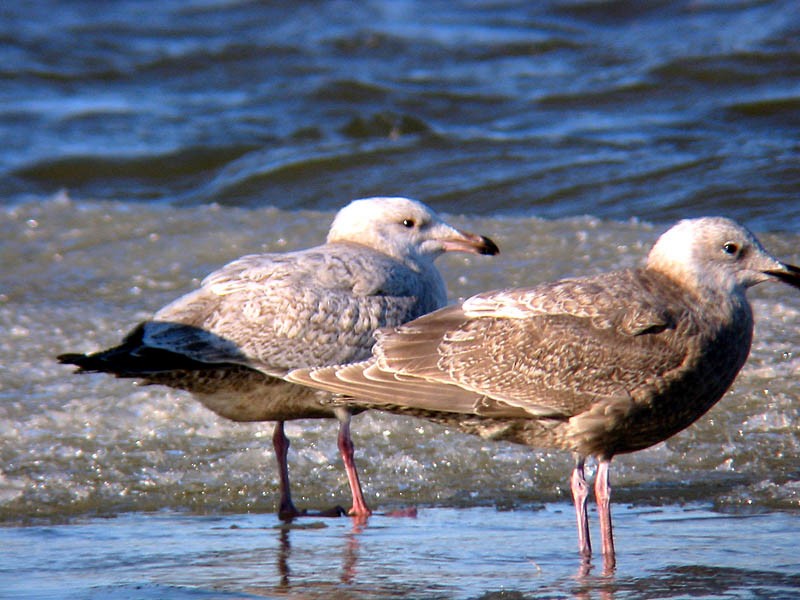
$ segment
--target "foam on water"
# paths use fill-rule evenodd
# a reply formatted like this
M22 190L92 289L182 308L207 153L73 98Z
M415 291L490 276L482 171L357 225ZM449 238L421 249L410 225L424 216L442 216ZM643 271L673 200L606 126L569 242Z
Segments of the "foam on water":
M243 253L305 247L321 242L334 213L217 208L172 208L72 202L63 197L51 202L18 205L0 213L4 270L0 277L0 309L2 384L0 391L0 519L9 522L168 508L201 512L273 511L277 488L269 423L235 424L216 417L185 394L156 386L146 387L100 375L76 376L53 360L63 351L87 351L113 344L135 323L192 286L209 271ZM795 324L800 314L800 297L784 286L765 284L751 291L757 323L752 355L729 394L693 427L665 443L637 454L616 458L613 474L616 498L638 503L704 500L725 507L800 509L798 486L800 441ZM368 413L354 419L354 437L367 494L376 505L516 506L568 500L569 455L483 441L421 421ZM643 222L612 222L589 218L559 220L449 217L456 225L493 236L504 252L498 257L443 257L441 264L453 299L485 289L532 284L560 277L637 265L662 229ZM297 504L321 508L346 501L347 488L335 441L335 421L290 422L286 430L293 443L289 461ZM786 260L795 260L796 235L762 235L765 245Z

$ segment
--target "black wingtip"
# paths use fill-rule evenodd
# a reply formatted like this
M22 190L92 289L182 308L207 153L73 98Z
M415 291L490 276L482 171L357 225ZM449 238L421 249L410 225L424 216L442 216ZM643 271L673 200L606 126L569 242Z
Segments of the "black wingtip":
M74 373L81 373L102 372L101 364L94 355L75 353L65 353L57 356L56 358L60 364L73 365L77 367Z
M66 354L61 354L56 357L59 363L63 364L67 364L81 366L86 360L88 356L84 354L74 353L64 353Z

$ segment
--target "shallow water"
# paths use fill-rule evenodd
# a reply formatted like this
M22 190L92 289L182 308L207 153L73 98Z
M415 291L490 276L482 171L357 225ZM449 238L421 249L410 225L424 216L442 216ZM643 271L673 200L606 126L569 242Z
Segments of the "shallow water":
M728 395L694 426L662 445L615 460L611 469L621 558L613 581L593 573L578 581L568 490L570 456L479 440L419 421L367 413L354 419L354 436L368 500L381 510L418 506L417 520L377 518L356 535L348 518L289 531L290 551L282 548L274 516L277 484L269 424L236 424L220 420L183 393L97 376L78 377L52 359L59 352L93 350L116 343L126 331L225 262L245 253L303 248L321 242L336 209L354 197L379 194L419 196L459 226L491 236L503 249L498 258L449 256L439 260L453 300L486 289L522 285L638 264L656 237L678 217L726 213L751 226L776 256L800 263L798 44L800 17L793 1L777 1L465 3L400 1L263 3L206 0L94 4L43 0L0 7L0 278L0 538L0 594L35 597L242 597L253 595L371 597L793 597L800 571L790 552L800 531L800 359L796 351L800 296L782 285L763 285L751 291L757 324L751 357ZM335 442L335 422L290 422L290 465L297 505L316 509L347 503L348 493ZM355 584L341 582L352 541L358 550ZM291 567L289 586L281 587L282 559Z
M0 529L0 539L7 550L0 571L4 597L145 599L156 598L349 598L369 600L380 598L477 598L497 600L577 598L582 599L750 598L777 599L796 597L800 584L795 548L784 532L795 523L792 516L780 513L732 517L694 506L650 508L620 507L616 512L620 566L615 573L604 572L602 563L584 568L573 551L574 536L570 511L560 504L519 511L499 511L489 508L421 510L416 518L374 516L366 526L354 525L350 519L309 520L292 528L281 526L273 515L188 516L173 513L131 514L109 519L80 520L67 527L58 525Z

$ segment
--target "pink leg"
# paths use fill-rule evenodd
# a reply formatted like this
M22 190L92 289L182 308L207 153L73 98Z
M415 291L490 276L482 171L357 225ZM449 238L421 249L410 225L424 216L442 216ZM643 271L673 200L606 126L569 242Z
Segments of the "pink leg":
M278 464L279 472L279 480L280 500L278 512L279 518L283 520L289 520L303 514L296 509L292 501L291 496L288 469L288 453L290 442L284 432L284 421L278 421L275 426L273 436L273 445Z
M571 479L571 489L576 512L578 532L579 550L580 554L585 558L591 557L591 545L589 531L587 507L587 501L589 493L584 471L584 457L578 457Z
M599 461L595 484L595 496L598 507L598 511L602 540L602 545L605 565L613 567L615 562L615 555L610 508L610 500L611 490L609 482L609 473L610 459L603 459Z
M340 422L340 427L338 437L338 446L343 460L352 494L352 506L348 513L350 516L366 517L372 514L372 512L367 505L364 498L354 459L354 447L350 433L350 427L351 415L350 411L345 408L337 408L336 415Z

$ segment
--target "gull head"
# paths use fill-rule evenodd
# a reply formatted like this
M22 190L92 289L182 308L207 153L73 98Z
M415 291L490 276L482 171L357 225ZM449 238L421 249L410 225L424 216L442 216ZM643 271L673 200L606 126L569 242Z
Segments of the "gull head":
M394 257L402 261L413 260L431 261L444 252L455 251L491 255L497 254L499 250L495 243L487 237L459 230L446 223L429 207L420 201L399 197L377 197L355 200L340 210L335 217L327 238L327 242L348 242L361 244Z
M781 262L766 250L755 236L746 228L730 219L721 217L704 217L684 220L679 222L660 237L648 255L647 268L660 272L670 277L686 288L696 291L710 289L725 293L743 293L745 289L767 280L777 279L800 289L800 268Z

